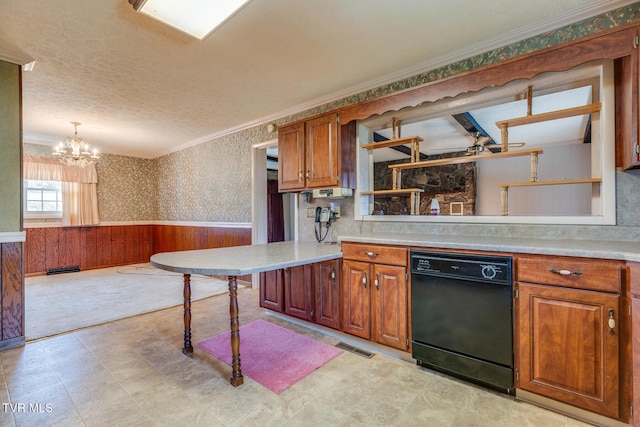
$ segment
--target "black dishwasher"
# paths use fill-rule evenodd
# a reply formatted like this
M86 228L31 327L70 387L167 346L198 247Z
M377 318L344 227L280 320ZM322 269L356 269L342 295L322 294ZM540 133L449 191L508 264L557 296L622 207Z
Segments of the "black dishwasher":
M512 262L510 257L419 251L413 250L411 254L411 277L412 355L418 364L493 388L509 394L514 394L513 369L513 317Z

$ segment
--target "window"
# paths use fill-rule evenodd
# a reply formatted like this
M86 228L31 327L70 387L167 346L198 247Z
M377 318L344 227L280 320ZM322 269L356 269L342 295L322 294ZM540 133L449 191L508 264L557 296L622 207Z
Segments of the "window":
M358 151L358 186L354 200L356 220L386 222L402 221L413 222L599 224L615 224L615 187L614 144L615 138L613 66L610 61L588 63L567 71L541 74L529 80L519 79L503 85L470 92L371 117L359 123L358 140L363 147ZM503 138L512 146L509 155L500 156ZM481 136L485 143L475 145ZM535 157L528 152L537 152Z
M62 203L61 182L52 181L25 180L25 216L30 217L51 217L60 218L62 215Z

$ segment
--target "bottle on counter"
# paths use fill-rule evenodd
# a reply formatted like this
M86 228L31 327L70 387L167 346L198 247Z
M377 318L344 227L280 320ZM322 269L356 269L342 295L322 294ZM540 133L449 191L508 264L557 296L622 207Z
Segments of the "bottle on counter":
M434 198L432 198L430 206L430 214L433 215L439 215L440 213L440 209L439 202Z

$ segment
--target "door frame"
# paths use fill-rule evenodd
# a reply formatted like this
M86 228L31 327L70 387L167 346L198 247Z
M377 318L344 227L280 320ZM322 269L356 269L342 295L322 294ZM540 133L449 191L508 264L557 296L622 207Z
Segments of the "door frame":
M273 146L277 146L279 140L273 139L264 142L253 144L251 157L252 165L252 174L251 181L252 185L251 234L252 244L260 244L267 243L267 217L266 213L267 205L267 160L266 149ZM296 201L290 203L289 210L289 217L293 223L292 226L292 232L289 236L289 240L298 240L299 236L297 219L299 209L297 196L292 198ZM255 272L252 276L252 287L259 288L259 274Z

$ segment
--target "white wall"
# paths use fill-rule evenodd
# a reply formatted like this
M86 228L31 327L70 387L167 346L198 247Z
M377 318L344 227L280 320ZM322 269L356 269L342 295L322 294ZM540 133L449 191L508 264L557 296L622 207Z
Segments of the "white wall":
M509 192L509 215L591 215L592 203L591 205L592 184L575 184L571 185L562 185L527 187L510 187ZM526 156L499 160L477 161L477 188L476 215L501 215L501 188L496 184L530 181L530 157ZM538 159L538 180L543 181L591 178L591 145L577 142L553 147L544 147L543 152Z

